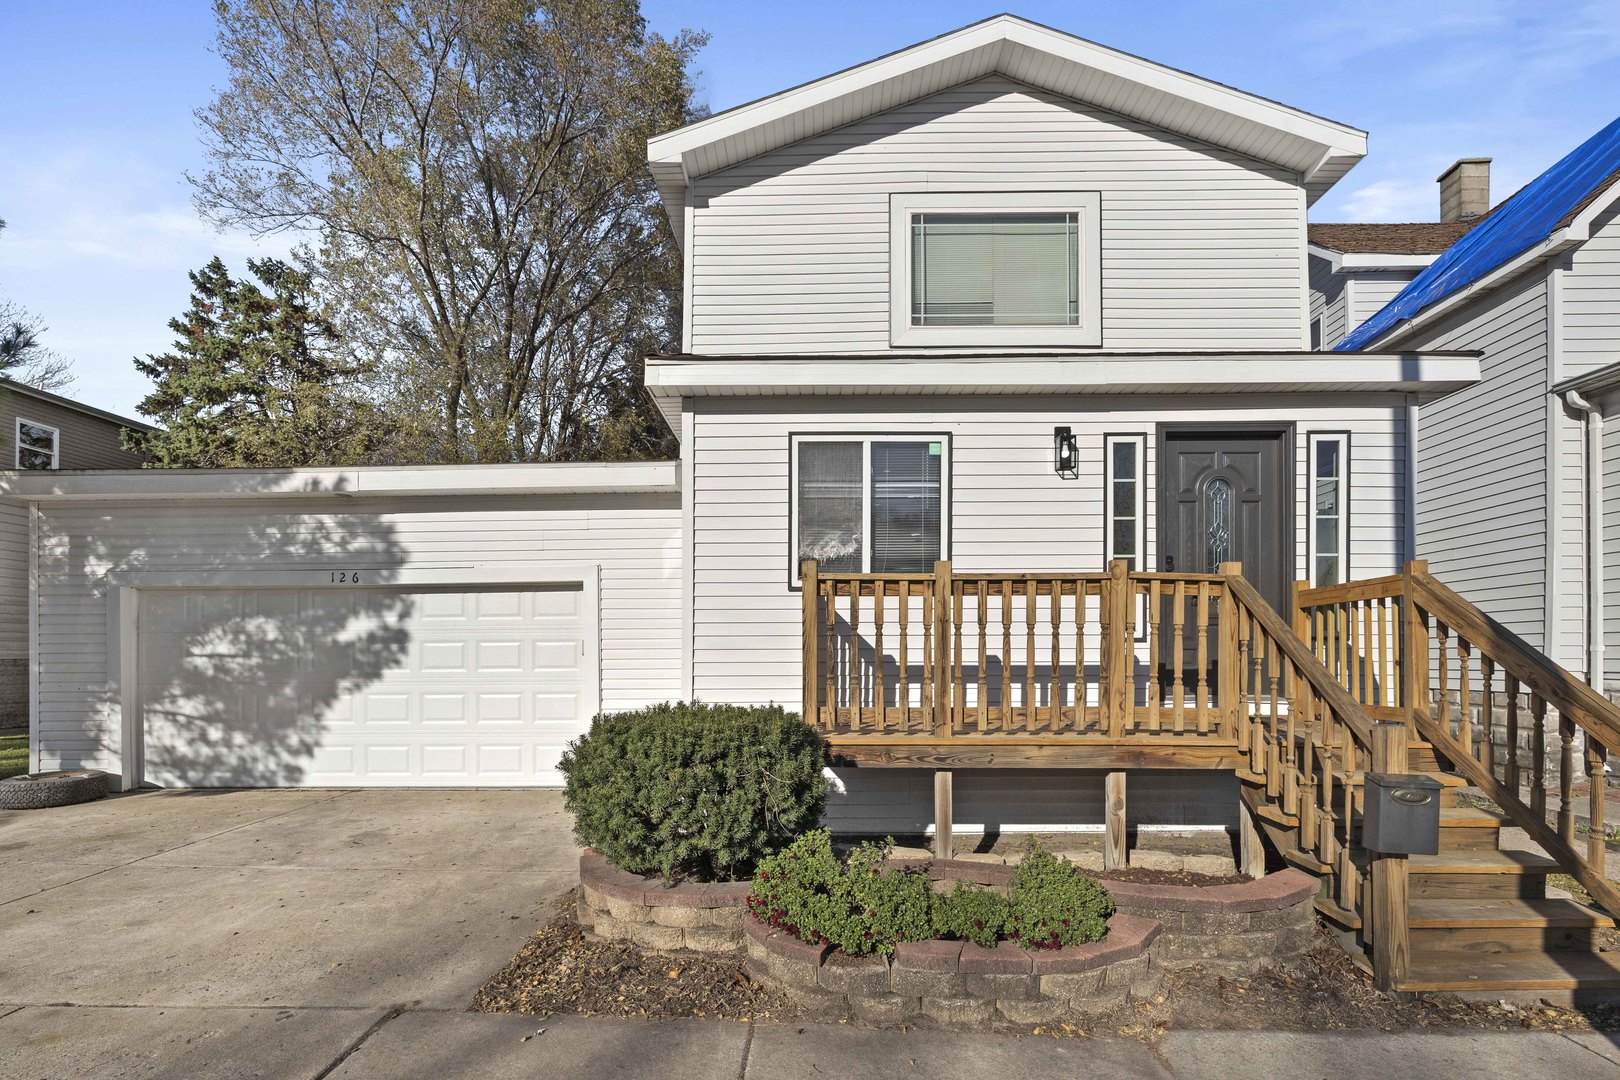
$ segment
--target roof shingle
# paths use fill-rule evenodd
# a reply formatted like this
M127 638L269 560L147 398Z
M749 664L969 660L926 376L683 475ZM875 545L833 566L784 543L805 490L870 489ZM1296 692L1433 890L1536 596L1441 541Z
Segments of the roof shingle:
M1458 240L1483 218L1470 221L1450 223L1425 222L1409 223L1312 223L1308 225L1308 239L1311 244L1342 253L1365 253L1399 255L1429 255L1443 252Z

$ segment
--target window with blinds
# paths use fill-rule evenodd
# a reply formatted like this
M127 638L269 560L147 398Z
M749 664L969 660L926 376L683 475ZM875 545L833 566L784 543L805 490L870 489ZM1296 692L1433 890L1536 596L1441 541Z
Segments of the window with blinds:
M1338 584L1348 579L1348 434L1336 433L1310 435L1311 489L1309 536L1311 582L1318 587Z
M925 213L912 216L912 326L1078 326L1080 319L1080 216L1076 213Z
M804 436L794 438L793 528L794 532L794 582L804 559L815 559L823 572L928 573L937 560L946 557L948 522L943 508L949 468L948 441L943 437L875 438Z

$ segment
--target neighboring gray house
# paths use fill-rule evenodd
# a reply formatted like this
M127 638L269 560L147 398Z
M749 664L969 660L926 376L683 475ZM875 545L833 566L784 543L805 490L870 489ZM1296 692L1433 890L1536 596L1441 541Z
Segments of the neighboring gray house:
M12 381L0 379L0 467L19 470L110 469L138 467L143 458L121 448L121 431L125 428L148 430L148 425ZM0 498L0 610L5 616L0 619L0 728L17 727L27 723L29 691L28 672L29 643L28 626L30 547L29 511L26 503Z
M1620 443L1605 419L1620 412L1615 366L1620 358L1620 123L1616 121L1481 218L1386 304L1353 320L1329 345L1341 350L1469 349L1481 352L1482 378L1477 385L1418 410L1417 549L1441 578L1559 663L1612 694L1620 689L1620 670L1604 661L1606 639L1620 642ZM1354 273L1313 276L1313 308L1331 311L1340 297L1360 288ZM1477 213L1488 202L1479 159L1469 159L1466 192L1443 199L1443 205ZM1312 226L1313 241L1319 229L1398 235L1410 225Z

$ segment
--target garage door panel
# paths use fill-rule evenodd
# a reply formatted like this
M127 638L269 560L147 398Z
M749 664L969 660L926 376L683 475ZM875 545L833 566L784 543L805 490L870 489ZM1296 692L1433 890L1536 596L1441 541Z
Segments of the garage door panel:
M154 590L141 596L139 655L147 779L158 783L200 785L496 785L561 783L555 766L566 745L590 724L584 689L596 676L584 668L582 592L577 588L478 591L298 590Z

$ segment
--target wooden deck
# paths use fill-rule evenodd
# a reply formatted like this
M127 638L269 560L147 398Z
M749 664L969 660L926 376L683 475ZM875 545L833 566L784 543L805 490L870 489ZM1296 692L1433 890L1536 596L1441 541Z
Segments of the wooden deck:
M1590 795L1592 832L1579 843L1572 808L1577 761L1600 775L1609 747L1620 744L1620 709L1411 563L1401 574L1321 589L1297 584L1288 613L1274 611L1232 563L1215 575L1132 573L1120 562L1100 574L960 574L944 561L929 575L831 574L803 565L804 712L842 765L934 770L936 849L951 851L952 771L973 768L1067 768L1105 771L1105 866L1125 863L1126 774L1147 769L1230 769L1240 782L1242 870L1264 873L1266 837L1281 858L1324 878L1319 910L1358 943L1381 988L1413 990L1444 986L1460 955L1488 958L1490 975L1471 989L1545 989L1562 962L1572 971L1554 990L1620 993L1620 967L1586 949L1608 917L1583 905L1548 905L1543 889L1547 872L1570 872L1610 914L1620 914L1620 889L1605 877L1602 786ZM1366 774L1426 772L1441 780L1447 806L1439 858L1374 853L1361 846L1360 825ZM1522 827L1552 858L1528 861L1498 847L1500 828ZM1484 790L1502 811L1484 822L1448 794L1467 784Z

